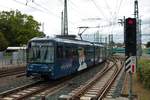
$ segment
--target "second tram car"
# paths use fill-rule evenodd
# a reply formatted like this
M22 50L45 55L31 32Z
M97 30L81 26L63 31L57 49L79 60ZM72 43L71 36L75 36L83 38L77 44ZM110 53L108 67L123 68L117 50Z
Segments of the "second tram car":
M83 41L74 39L54 38L34 38L29 41L27 49L27 76L32 76L39 75L42 77L47 77L50 79L56 79L69 75L78 71L80 71L96 64L103 62L106 58L106 49L104 45L93 43L87 41Z

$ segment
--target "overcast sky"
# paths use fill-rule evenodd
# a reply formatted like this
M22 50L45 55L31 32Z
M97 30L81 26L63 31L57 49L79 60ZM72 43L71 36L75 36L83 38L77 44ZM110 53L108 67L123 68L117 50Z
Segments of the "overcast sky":
M131 17L135 17L133 16L134 10L134 0L68 0L68 8L69 30L69 34L75 34L77 35L79 26L89 26L93 27L97 26L101 26L99 29L100 33L107 34L113 33L116 34L122 33L123 27L117 23L119 18L120 19L124 17L122 16ZM49 36L53 36L55 34L60 34L61 32L61 11L63 10L63 6L64 0L32 0L35 1L29 0L0 0L1 1L0 5L0 9L1 11L6 10L8 11L17 9L23 13L25 13L34 16L34 19L41 23L44 23L44 30L45 34ZM150 33L150 0L139 0L139 16L141 17L142 21L142 31L145 35L146 34ZM97 29L95 28L90 28L92 29L88 29L87 33L91 33L97 31ZM100 18L100 20L93 20L93 18ZM113 27L112 25L113 22Z

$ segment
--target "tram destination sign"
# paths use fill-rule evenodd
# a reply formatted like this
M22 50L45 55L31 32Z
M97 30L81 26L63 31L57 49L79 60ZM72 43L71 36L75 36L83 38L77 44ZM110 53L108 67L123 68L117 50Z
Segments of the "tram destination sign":
M51 42L31 42L31 46L40 46L38 47L45 46L53 46L53 43Z

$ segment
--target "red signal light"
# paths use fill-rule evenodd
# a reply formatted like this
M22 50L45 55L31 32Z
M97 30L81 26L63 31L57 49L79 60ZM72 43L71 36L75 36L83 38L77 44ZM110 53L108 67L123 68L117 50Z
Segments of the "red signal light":
M130 19L128 19L127 23L131 25L134 24L134 20Z
M135 71L135 64L133 64L131 65L132 69L132 73L136 72Z

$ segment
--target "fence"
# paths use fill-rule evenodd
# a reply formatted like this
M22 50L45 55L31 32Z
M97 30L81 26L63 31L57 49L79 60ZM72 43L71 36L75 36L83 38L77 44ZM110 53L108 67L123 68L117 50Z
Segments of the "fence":
M25 65L26 63L26 51L24 50L16 50L18 51L6 52L7 51L0 52L0 68L6 67L13 66Z

